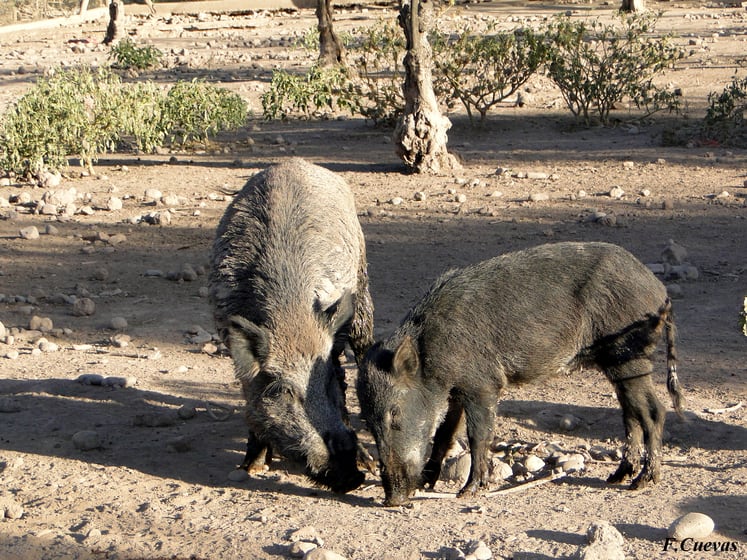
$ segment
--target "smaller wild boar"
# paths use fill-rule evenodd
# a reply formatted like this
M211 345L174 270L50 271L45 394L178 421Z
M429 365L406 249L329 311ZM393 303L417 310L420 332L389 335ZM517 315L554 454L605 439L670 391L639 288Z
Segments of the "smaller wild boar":
M469 478L459 495L473 494L489 483L488 448L493 436L497 400L505 385L539 379L561 371L600 369L614 385L622 409L627 441L621 464L607 481L619 482L641 470L630 486L635 489L659 480L664 410L654 392L652 356L662 335L666 333L668 374L667 386L676 410L681 414L682 398L676 373L672 308L664 286L645 266L623 248L605 243L565 243L541 246L504 255L441 275L393 334L370 349L363 360L356 388L362 413L378 447L386 505L405 504L418 487L435 485L446 453L453 441L460 419L464 413L472 462ZM425 462L432 439L430 459Z
M305 466L309 478L337 492L348 492L361 484L365 476L357 469L358 441L347 421L344 372L339 359L347 342L360 360L373 341L373 308L368 288L365 245L352 194L344 180L332 172L293 157L254 176L235 197L219 223L211 256L210 299L218 332L229 347L247 404L246 415L249 432L247 451L242 467L250 471L262 468L274 451Z

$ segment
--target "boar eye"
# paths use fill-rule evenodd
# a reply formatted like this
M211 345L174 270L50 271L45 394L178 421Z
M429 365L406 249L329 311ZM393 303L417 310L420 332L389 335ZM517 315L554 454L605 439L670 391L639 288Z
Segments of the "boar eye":
M401 414L399 408L396 407L391 409L390 414L390 429L397 431L401 431L402 427L401 424Z

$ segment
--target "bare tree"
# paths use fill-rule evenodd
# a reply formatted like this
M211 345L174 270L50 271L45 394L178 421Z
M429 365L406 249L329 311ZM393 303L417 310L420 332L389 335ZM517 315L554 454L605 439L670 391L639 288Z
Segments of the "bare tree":
M433 20L432 0L400 0L399 24L405 32L407 52L404 59L405 81L403 88L405 99L405 107L394 132L394 140L397 154L411 171L419 173L435 173L461 167L454 156L447 152L447 132L452 125L447 117L441 114L432 84L432 50L425 35Z
M622 4L620 10L624 12L640 12L645 11L645 7L644 0L622 0Z
M334 32L333 27L332 11L331 0L317 0L316 13L318 20L318 28L320 39L320 50L319 61L321 65L328 66L343 63L343 47L341 42Z

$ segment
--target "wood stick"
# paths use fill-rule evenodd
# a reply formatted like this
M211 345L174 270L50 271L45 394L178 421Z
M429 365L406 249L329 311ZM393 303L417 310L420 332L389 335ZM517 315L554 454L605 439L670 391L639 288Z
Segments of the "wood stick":
M711 414L722 414L735 411L743 406L743 402L741 401L729 407L719 409L705 408L704 411Z
M493 497L518 492L522 491L542 485L552 481L557 480L566 476L566 472L562 471L550 476L535 480L524 484L500 490L489 492L484 495L487 497Z

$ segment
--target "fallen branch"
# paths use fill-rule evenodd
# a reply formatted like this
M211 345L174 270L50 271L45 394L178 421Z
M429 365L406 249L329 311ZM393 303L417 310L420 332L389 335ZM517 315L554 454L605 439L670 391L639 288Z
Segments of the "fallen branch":
M524 484L500 490L489 492L484 495L488 498L522 491L542 485L559 479L565 477L567 473L563 471L561 471L550 476L535 480Z
M722 414L735 411L743 406L743 402L741 401L729 407L719 409L705 408L704 411L711 414Z

